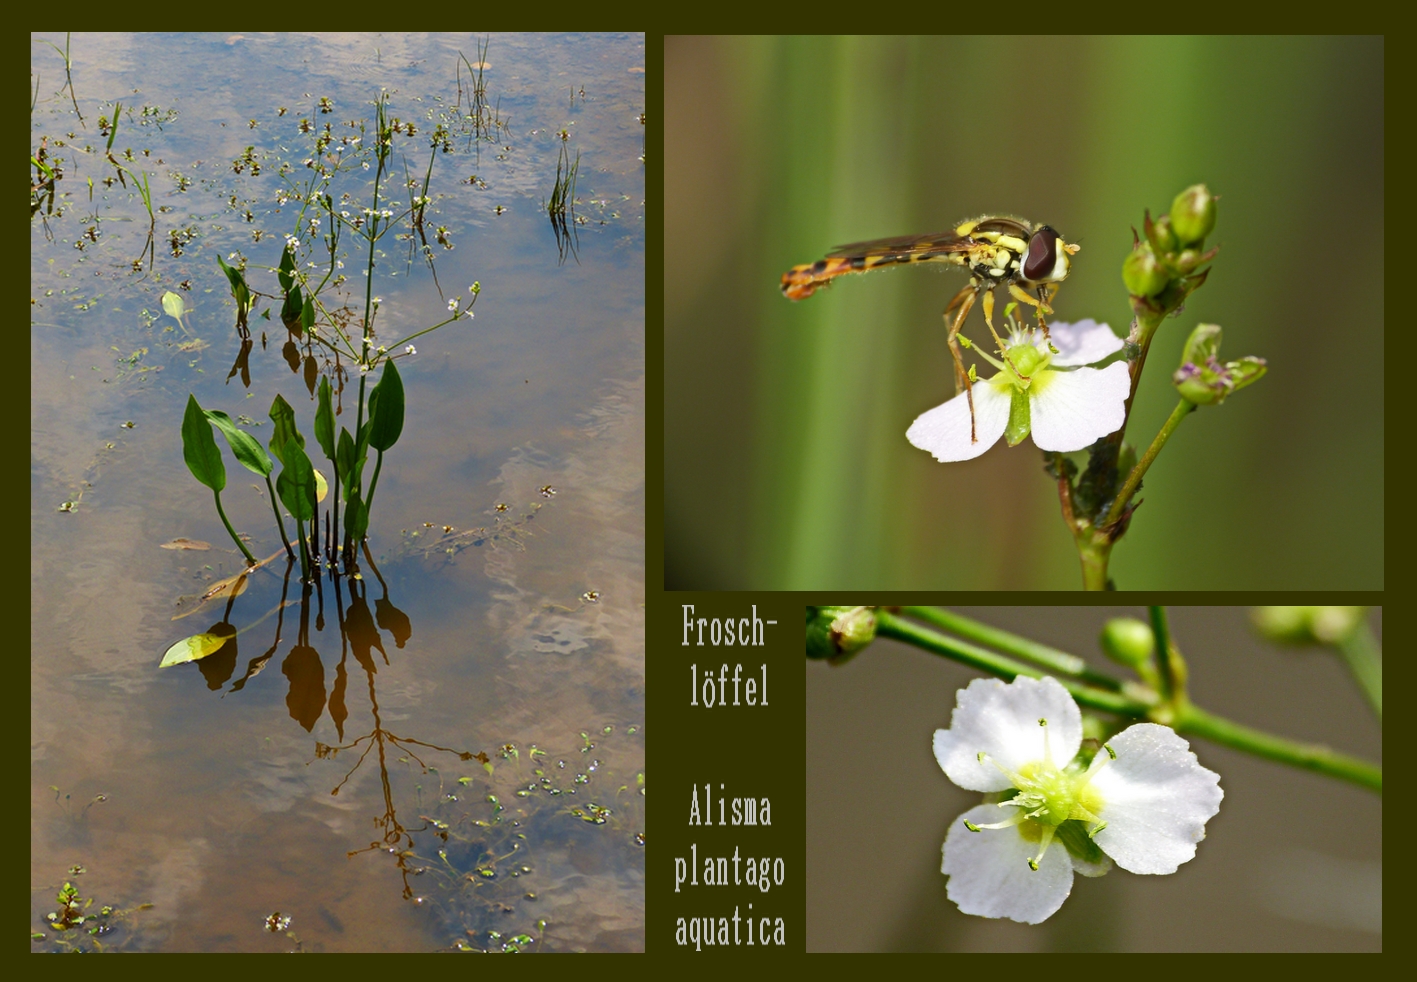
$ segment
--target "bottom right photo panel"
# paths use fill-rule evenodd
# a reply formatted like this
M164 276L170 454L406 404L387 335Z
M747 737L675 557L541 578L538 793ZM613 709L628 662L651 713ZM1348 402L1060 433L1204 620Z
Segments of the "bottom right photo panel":
M821 606L806 609L807 951L1382 951L1382 608L1359 606Z

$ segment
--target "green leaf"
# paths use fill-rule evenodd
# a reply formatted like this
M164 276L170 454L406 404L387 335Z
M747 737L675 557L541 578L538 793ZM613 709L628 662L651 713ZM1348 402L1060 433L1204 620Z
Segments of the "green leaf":
M313 471L315 486L315 491L317 503L324 501L328 494L328 484L327 480L321 471L317 467Z
M315 320L315 311L313 302L313 298L306 297L301 310L301 322L303 330L308 334L312 331Z
M357 495L361 488L362 469L367 458L367 442L361 441L357 445L346 428L342 426L336 450L336 466L341 488L341 497L348 502L352 495Z
M185 311L185 303L182 297L176 293L169 291L162 296L162 305L165 312L181 323L181 319Z
M295 281L293 275L295 264L292 251L288 246L283 252L278 272L279 281L283 292L289 293Z
M227 265L219 254L217 259L229 281L232 295L241 311L247 311L251 306L250 294L242 273L238 270Z
M286 293L281 312L282 322L288 325L294 325L301 317L304 302L299 285L295 285Z
M212 632L198 634L181 640L170 647L164 655L159 667L167 667L204 658L219 651L236 633L235 629L227 625L217 625ZM217 628L221 628L227 633L217 633Z
M284 467L276 483L277 492L288 509L299 521L309 521L314 515L316 499L316 484L313 467L300 444L293 438L288 440L282 450Z
M211 432L211 425L193 396L189 394L189 399L182 426L183 450L185 460L194 477L201 483L217 492L224 488L226 480L224 464Z
M273 471L273 461L252 435L238 428L232 419L223 411L205 410L205 416L221 430L239 462L249 470L262 476L267 476Z
M388 450L397 442L402 430L404 419L404 392L401 378L394 362L389 360L379 382L375 387L371 396L371 414L368 438L369 445L382 452Z
M346 518L346 526L351 536L356 542L363 538L367 531L368 521L368 513L367 508L361 498L357 489L350 494L347 505Z
M332 391L328 378L324 377L320 382L318 392L318 405L314 425L315 436L326 457L334 461L335 454L334 417L332 407Z
M286 443L294 438L302 449L305 444L304 437L299 433L296 427L294 410L284 398L278 394L272 404L269 415L275 425L275 431L269 445L274 456L284 464L286 463L283 451Z

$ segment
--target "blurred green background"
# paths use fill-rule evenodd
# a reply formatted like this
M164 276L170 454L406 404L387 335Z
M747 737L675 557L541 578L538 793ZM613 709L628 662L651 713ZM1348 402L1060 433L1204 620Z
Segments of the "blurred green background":
M768 38L666 37L665 404L666 588L776 588L1079 589L1076 554L1032 441L964 463L940 464L904 440L911 420L954 393L941 311L966 277L940 268L895 269L840 280L832 289L796 305L779 295L780 274L844 241L947 230L963 218L1004 213L1051 224L1083 247L1055 303L1057 320L1103 319L1124 336L1131 317L1119 270L1146 207L1160 215L1184 186L1201 181L1222 197L1214 243L1222 248L1208 284L1157 335L1127 433L1144 448L1177 401L1168 380L1188 331L1202 320L1224 327L1223 357L1264 356L1271 370L1261 383L1187 419L1148 475L1133 527L1114 552L1111 572L1120 589L1383 588L1383 42L1381 38Z

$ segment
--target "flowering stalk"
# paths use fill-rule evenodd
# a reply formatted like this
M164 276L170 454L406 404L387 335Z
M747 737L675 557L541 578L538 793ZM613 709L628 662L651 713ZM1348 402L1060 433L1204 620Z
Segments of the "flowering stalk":
M1199 736L1267 759L1349 781L1382 794L1382 767L1324 746L1274 736L1205 711L1191 703L1184 689L1184 665L1170 637L1163 608L1155 608L1152 623L1159 637L1155 649L1166 695L1141 685L1112 679L1113 690L1061 677L1057 680L1080 705L1132 720L1148 720L1167 724L1183 735ZM1024 663L1025 651L1038 649L1015 643L1022 640L1005 632L994 632L991 643L1010 652L1003 654L941 634L882 608L875 611L876 635L893 638L1010 681L1020 676L1037 678L1055 673ZM963 628L981 640L994 630L951 612L952 627ZM902 608L901 613L915 614L920 608Z

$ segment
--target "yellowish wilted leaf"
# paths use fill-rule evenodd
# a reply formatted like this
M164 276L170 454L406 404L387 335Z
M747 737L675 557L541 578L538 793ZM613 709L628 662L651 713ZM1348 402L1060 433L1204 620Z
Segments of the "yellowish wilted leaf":
M178 537L166 543L162 543L160 547L165 549L176 550L209 550L211 547L209 543L198 540L193 540L183 537Z
M198 660L219 651L236 632L227 625L224 633L207 632L182 639L170 647L165 654L159 667L168 667L172 665Z

